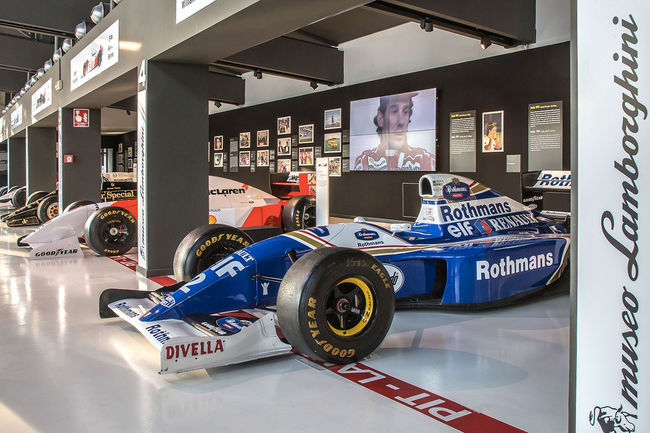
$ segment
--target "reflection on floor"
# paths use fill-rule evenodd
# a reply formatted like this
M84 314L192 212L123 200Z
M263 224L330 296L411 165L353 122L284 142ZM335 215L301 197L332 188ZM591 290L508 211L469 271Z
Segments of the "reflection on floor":
M107 258L98 257L84 247L84 259L29 261L27 250L16 247L15 239L30 230L0 228L0 343L0 432L177 432L260 431L450 432L459 431L414 408L427 400L424 396L412 404L402 404L337 374L295 354L233 366L165 376L157 375L159 353L136 331L118 319L100 320L96 311L99 292L110 287L153 289L159 286ZM527 432L560 432L568 430L569 300L567 293L538 299L516 307L473 313L429 311L397 312L389 335L379 349L362 363L393 380L406 382L427 395L434 394ZM500 430L461 430L493 432Z

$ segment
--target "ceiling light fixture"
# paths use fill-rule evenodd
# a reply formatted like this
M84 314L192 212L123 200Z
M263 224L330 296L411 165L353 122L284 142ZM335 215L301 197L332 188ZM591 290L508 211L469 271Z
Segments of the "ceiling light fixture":
M318 87L318 83L315 81L311 81L310 83L310 87L314 90L316 90Z
M254 72L254 76L258 79L262 79L263 78L262 71L260 69L256 69Z
M61 48L59 48L55 50L52 57L52 60L55 62L59 61L62 56L63 56L63 52Z
M64 53L67 53L72 46L73 46L74 42L72 38L66 38L63 42L61 48Z
M47 71L52 68L53 64L53 63L52 59L48 59L44 64L44 71Z
M38 80L39 79L45 74L45 72L44 68L39 68L36 75Z
M484 50L488 48L492 43L491 39L489 36L485 35L481 37L481 41L480 44L482 49Z
M222 104L221 103L221 102L217 100L218 101L214 101L214 104L216 108L220 108Z
M88 23L84 20L75 27L75 36L78 40L82 39L93 26L92 24Z
M109 5L107 5L103 2L100 2L100 3L93 7L91 11L90 18L95 24L99 23L104 17L107 12L109 8Z

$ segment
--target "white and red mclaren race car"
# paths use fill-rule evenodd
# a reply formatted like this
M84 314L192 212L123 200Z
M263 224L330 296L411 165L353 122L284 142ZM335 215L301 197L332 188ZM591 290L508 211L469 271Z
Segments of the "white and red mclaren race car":
M83 256L79 243L82 239L97 254L107 256L123 254L136 245L137 215L137 199L95 203L82 201L71 204L62 214L44 224L32 233L18 239L18 245L32 247L30 257L36 259L47 258ZM237 181L213 176L209 177L209 224L219 223L234 227L266 227L266 237L281 233L315 225L315 197L311 195L307 180L308 172L288 178L284 185L293 187L285 194L279 197ZM232 236L240 241L239 249L253 242L249 236L237 229L229 228Z

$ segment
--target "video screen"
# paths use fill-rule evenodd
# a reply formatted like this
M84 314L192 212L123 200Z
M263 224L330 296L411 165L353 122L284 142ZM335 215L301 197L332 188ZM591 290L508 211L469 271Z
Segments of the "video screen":
M436 88L408 92L354 101L350 102L350 171L436 171Z

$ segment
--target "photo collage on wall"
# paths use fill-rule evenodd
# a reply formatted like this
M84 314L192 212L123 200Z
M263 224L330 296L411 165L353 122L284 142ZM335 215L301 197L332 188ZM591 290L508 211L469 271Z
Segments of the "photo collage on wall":
M327 157L330 176L340 177L345 166L349 167L349 145L343 144L349 141L349 133L342 131L342 108L330 108L323 111L322 136L318 122L292 125L292 116L288 115L277 117L274 129L252 129L235 133L233 137L213 136L213 146L211 150L213 167L227 171L231 169L248 168L252 171L259 167L266 168L271 172L286 173L297 170L315 170L316 158ZM225 148L223 140L230 140L230 149ZM231 157L229 164L227 158L230 151ZM323 140L321 147L320 136Z

